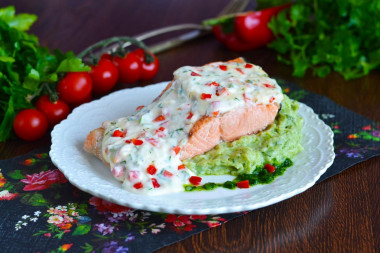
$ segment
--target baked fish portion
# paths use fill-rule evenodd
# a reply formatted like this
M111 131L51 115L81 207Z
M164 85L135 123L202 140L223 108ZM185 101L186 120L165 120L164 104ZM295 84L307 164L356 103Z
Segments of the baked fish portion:
M201 67L191 67L187 66L180 68L174 72L174 79L150 105L138 107L136 112L132 115L111 121L104 122L101 127L90 132L85 141L84 149L101 159L110 169L115 178L123 182L123 187L130 191L138 193L152 195L183 191L183 184L187 184L194 173L183 165L182 161L204 153L212 149L222 141L233 141L245 135L254 134L263 130L273 122L279 110L283 96L281 89L274 79L269 78L267 74L258 66L246 62L241 58L226 62L214 62Z

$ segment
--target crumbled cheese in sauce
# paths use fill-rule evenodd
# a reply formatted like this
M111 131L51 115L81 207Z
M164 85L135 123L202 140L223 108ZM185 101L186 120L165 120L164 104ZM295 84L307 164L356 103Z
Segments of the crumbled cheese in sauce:
M216 116L228 112L237 108L256 104L281 103L283 96L280 88L274 79L269 78L262 68L251 64L230 62L231 63L219 62L200 67L192 67L188 66L182 67L174 72L174 80L170 88L150 105L137 109L136 113L131 116L104 123L106 129L103 141L103 156L110 164L111 170L115 178L123 182L123 187L132 192L151 195L184 191L183 184L189 184L189 178L195 174L184 166L180 159L180 150L188 142L188 134L195 122L205 115Z

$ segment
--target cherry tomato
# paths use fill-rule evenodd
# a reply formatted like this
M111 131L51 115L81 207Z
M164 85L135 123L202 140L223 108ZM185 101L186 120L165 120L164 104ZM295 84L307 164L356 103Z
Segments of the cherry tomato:
M113 61L117 67L119 71L119 82L124 83L132 83L137 81L140 79L142 71L142 65L140 60L137 55L136 55L132 53L128 53L122 58L118 56L113 56Z
M88 73L84 72L70 72L58 83L57 90L59 94L59 97L69 104L73 104L80 103L84 100L91 94L92 88L92 82L91 77Z
M69 104L70 108L73 109L83 104L91 101L92 99L92 94L91 93L87 95L89 96L87 96L81 101L77 103L75 103Z
M97 66L93 66L91 67L91 71L89 73L92 79L93 83L93 90L94 94L98 94L99 95L104 94L110 91L115 85L119 77L119 73L118 69L113 62L102 57L99 61Z
M21 139L29 141L33 141L39 139L45 134L48 127L48 123L46 118L43 113L35 109L27 109L19 112L16 116L13 123L13 128L15 132Z
M113 61L112 60L112 56L110 54L106 53L105 53L101 55L100 59L105 59Z
M140 79L146 81L150 80L157 74L159 67L159 62L157 58L153 53L149 53L153 58L154 59L153 62L149 63L146 62L145 55L145 51L142 49L141 48L134 50L132 53L136 54L139 58L142 63L142 73Z
M47 119L49 127L52 127L60 122L67 117L70 111L69 107L63 100L59 99L55 102L51 101L48 95L42 95L37 101L35 105L38 110L44 114Z

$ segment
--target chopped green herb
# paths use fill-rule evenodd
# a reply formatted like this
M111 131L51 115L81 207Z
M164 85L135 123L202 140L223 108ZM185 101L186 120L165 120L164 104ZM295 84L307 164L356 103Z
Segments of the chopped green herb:
M242 174L238 175L235 179L231 181L227 181L223 183L216 183L210 182L200 186L184 185L185 191L195 191L208 190L212 190L216 188L221 187L229 189L234 189L237 187L237 183L245 180L249 180L249 185L251 186L259 184L267 184L272 182L277 176L283 175L287 168L293 165L293 162L287 158L281 164L275 165L276 169L273 173L269 173L264 167L257 167L253 173L249 174Z

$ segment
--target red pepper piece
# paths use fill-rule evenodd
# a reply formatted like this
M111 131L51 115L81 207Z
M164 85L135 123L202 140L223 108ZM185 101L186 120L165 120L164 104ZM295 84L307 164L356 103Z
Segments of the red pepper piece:
M222 29L220 24L212 27L212 30L215 37L224 45L229 49L233 51L246 51L255 48L255 45L251 45L250 43L242 42L238 37L235 32L225 34Z
M265 87L270 88L275 88L275 86L273 85L268 84L264 84Z
M245 63L245 68L252 68L254 66L251 64L247 63L246 65Z
M275 172L275 168L276 170L275 166L268 164L267 164L263 167L270 173L271 173Z
M163 132L165 129L165 127L161 127L157 130L155 130L155 134L158 134L159 137L163 137L166 136Z
M140 182L135 184L132 186L136 189L139 189L143 187L143 184Z
M270 100L269 98L269 103L272 103L275 99L275 97L271 96Z
M158 130L155 130L155 134L159 137L165 137L166 135L166 134L162 132L166 129L164 127L160 127Z
M223 65L220 65L219 67L222 71L226 71L227 70L227 66Z
M142 138L146 136L146 131L144 131L140 133L137 137L137 139L140 138Z
M178 170L182 170L186 168L184 164L182 164L178 166Z
M115 130L112 135L112 137L125 137L126 135L126 133L122 131L118 130Z
M250 103L248 102L252 101L252 98L247 95L245 94L247 93L243 93L243 97L246 103Z
M211 99L212 95L213 94L210 94L202 93L200 98L203 100L207 99Z
M243 75L245 74L240 68L236 68L236 72L237 71Z
M219 111L214 111L216 112L212 112L213 116L217 117L219 113Z
M177 156L180 151L180 147L179 146L175 146L175 148L174 146L172 150L175 152L175 153L176 154Z
M151 179L153 187L155 188L159 188L160 186L160 185L155 178L153 178Z
M197 176L192 176L189 178L189 182L194 185L200 185L200 184L202 180L202 178Z
M129 144L133 141L131 140L125 140L126 141L124 142Z
M216 86L216 87L220 86L220 84L214 81L210 83L205 84L208 86Z
M164 170L163 174L165 177L169 177L169 178L173 176L174 175L170 172L166 170Z
M245 181L241 181L237 183L237 187L240 188L249 188L249 180L243 180Z
M371 130L371 126L369 125L365 125L367 126L363 126L362 129L366 131Z
M188 114L187 119L191 119L193 117L193 113L190 111Z
M150 143L152 146L157 147L158 143L158 141L156 139L152 138L146 138L146 141Z
M163 132L158 130L156 130L155 135L156 133L157 137L161 138L166 136L167 135Z
M286 5L274 7L255 12L249 12L238 15L232 20L234 27L233 31L228 33L224 33L222 26L226 26L226 23L221 25L222 21L212 27L213 34L221 43L231 50L236 51L244 51L249 50L263 46L271 42L274 38L273 34L269 28L268 24L271 18L275 15L281 10L290 6L291 4Z
M164 115L161 115L157 116L154 120L154 122L158 122L163 121L166 119Z
M224 94L228 95L229 94L227 88L223 87L222 89L217 89L216 92L216 96L219 96Z
M201 75L195 72L191 72L191 76L201 76Z
M287 4L285 5L272 7L258 11L249 12L241 14L235 17L234 24L234 30L238 38L243 42L248 43L256 48L266 45L274 39L274 35L268 26L270 19L283 9L288 7L292 4Z
M132 143L137 146L144 144L143 143L143 141L138 139L132 139Z
M152 175L156 174L157 170L155 166L153 165L149 165L147 169L147 173L151 175Z
M134 181L138 179L139 177L140 172L138 171L131 171L128 173L129 179L130 181Z
M137 107L136 110L137 111L142 110L140 109L144 108L144 105L141 105Z

